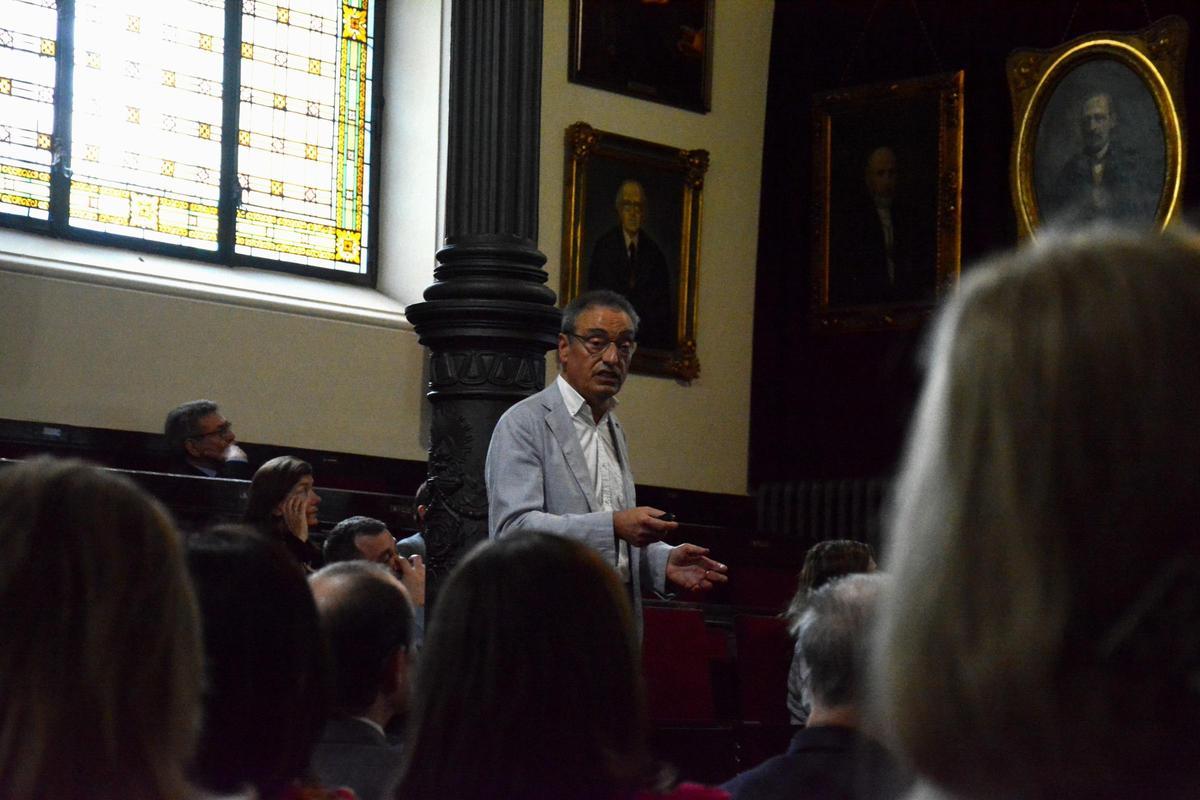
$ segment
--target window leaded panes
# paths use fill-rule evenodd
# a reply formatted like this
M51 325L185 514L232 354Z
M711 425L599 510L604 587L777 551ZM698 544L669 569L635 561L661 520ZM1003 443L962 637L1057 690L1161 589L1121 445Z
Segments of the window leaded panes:
M54 102L57 8L55 3L36 0L0 0L0 214L10 214L29 219L47 220L49 213L51 153L54 130Z
M369 280L371 175L377 0L244 0L239 4L205 0L0 0L0 215L4 222L66 236L361 282ZM226 31L238 31L236 52L226 52ZM55 35L65 27L74 37Z

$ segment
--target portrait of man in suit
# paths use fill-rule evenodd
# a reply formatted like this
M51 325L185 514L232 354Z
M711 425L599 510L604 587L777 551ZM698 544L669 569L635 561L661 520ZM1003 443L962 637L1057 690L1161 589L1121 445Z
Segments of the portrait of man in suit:
M1111 93L1103 90L1085 97L1079 109L1078 121L1081 145L1058 169L1056 180L1045 188L1042 201L1043 219L1051 223L1085 223L1105 219L1136 224L1149 224L1153 222L1161 188L1161 178L1155 186L1155 176L1147 171L1144 157L1122 136L1121 115Z
M1124 225L1149 226L1156 222L1159 203L1167 181L1166 135L1163 120L1153 93L1142 77L1127 65L1112 58L1094 58L1072 67L1054 84L1037 125L1033 143L1032 180L1040 223L1062 227L1110 220Z
M675 346L674 324L675 316L668 262L661 247L643 228L647 213L646 191L640 182L626 179L619 185L614 202L617 224L602 234L593 247L588 268L588 290L605 289L619 293L628 299L641 318L638 340L640 347L670 349Z
M920 212L910 194L904 191L903 165L896 147L890 144L876 144L863 151L861 181L857 188L844 191L832 219L830 263L830 302L843 305L871 305L922 301L932 299L935 273L932 245L933 222Z

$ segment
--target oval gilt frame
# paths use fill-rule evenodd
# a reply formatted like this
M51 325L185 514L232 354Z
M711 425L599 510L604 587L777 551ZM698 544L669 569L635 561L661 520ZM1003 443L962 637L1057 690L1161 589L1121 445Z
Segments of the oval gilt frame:
M1185 154L1184 113L1182 109L1182 72L1188 37L1188 25L1180 16L1169 16L1140 31L1129 33L1099 33L1086 35L1051 50L1017 50L1007 59L1007 70L1014 117L1014 138L1011 155L1010 182L1019 235L1023 238L1036 237L1036 232L1044 223L1034 187L1034 153L1044 114L1050 100L1065 78L1078 67L1100 59L1114 61L1128 68L1144 83L1157 109L1164 139L1164 177L1153 222L1161 232L1178 213L1182 189Z

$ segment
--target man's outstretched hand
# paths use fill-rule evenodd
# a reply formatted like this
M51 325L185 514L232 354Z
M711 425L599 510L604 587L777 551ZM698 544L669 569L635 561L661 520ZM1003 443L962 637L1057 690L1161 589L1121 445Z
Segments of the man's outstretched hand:
M691 544L681 544L671 549L666 566L666 577L673 583L685 590L709 591L717 584L727 582L727 566L707 557L709 549Z

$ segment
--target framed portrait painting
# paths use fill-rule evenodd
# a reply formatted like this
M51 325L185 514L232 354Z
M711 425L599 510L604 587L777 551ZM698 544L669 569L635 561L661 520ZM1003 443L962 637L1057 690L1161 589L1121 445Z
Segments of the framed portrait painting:
M1181 84L1189 28L1181 17L1168 17L1141 31L1130 33L1099 33L1087 35L1050 50L1018 50L1008 58L1007 69L1014 116L1014 140L1011 158L1011 187L1020 235L1028 238L1045 226L1063 227L1104 222L1162 230L1179 209L1185 152Z
M597 130L579 121L566 129L566 147L562 278L560 300L565 304L585 290L610 289L628 297L640 317L638 345L630 368L635 372L673 376L687 382L699 376L700 365L696 350L696 312L702 190L709 159L707 151L676 148Z
M818 330L864 330L910 326L922 318L958 278L960 253L962 154L962 71L916 79L840 89L819 94L814 99L812 324Z
M712 29L715 0L570 0L570 52L568 78L573 82L703 113L710 110Z

